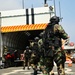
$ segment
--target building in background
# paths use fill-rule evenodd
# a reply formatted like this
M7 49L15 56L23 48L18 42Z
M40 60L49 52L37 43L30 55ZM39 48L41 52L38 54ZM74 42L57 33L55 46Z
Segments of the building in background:
M1 48L2 48L1 51L2 51L1 54L2 54L4 46L7 46L8 47L8 51L12 52L13 54L14 50L16 50L18 51L18 56L20 59L20 54L22 53L26 46L27 45L29 45L29 40L35 39L33 38L40 35L39 34L39 33L44 30L49 22L50 17L54 16L55 15L54 11L54 7L52 6L48 7L49 6L45 7L34 8L24 9L14 10L4 11L0 11L1 15L0 19L1 29L2 42L0 43L2 43Z

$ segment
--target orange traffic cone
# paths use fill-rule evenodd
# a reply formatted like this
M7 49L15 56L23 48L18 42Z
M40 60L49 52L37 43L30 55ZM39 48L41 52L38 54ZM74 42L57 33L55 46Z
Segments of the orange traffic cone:
M72 67L72 61L70 60L68 64L68 67Z

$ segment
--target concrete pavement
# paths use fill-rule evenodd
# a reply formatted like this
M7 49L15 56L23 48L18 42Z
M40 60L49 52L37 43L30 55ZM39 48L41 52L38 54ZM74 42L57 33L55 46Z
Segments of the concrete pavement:
M0 69L0 75L33 75L33 71L32 68L29 70L27 70L27 67L24 71L22 68L24 67L12 67L10 68L4 69ZM72 67L68 67L68 65L67 63L65 69L66 75L75 75L75 64L72 65ZM54 70L55 75L57 75L57 70L55 65ZM40 72L38 72L39 74L37 75L44 75Z

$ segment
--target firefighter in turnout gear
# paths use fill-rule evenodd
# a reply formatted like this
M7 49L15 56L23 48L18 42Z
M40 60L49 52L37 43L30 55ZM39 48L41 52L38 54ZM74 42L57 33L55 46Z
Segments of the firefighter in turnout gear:
M49 22L44 32L43 39L42 37L43 43L43 48L45 49L44 52L44 58L42 58L42 60L40 62L42 71L44 75L54 75L54 73L52 72L54 64L54 60L57 66L58 75L65 75L64 68L66 66L64 66L66 59L66 58L64 50L61 49L62 44L61 39L65 39L64 40L68 39L68 35L65 31L61 25L59 25L59 21L60 21L59 17L55 16L53 16L50 20L50 24ZM44 64L41 64L42 63Z
M26 50L24 50L24 60L23 69L25 69L26 64L28 68L27 69L29 70L30 63L31 53L31 49L30 51L29 46L26 46Z
M31 65L34 71L34 75L37 75L37 67L40 57L39 56L39 52L38 43L39 37L35 37L34 40L32 50L31 61Z

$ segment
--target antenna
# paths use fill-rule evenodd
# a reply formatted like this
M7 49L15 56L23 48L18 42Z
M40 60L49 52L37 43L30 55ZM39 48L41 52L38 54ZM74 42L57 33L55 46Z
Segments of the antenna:
M44 0L44 4L48 3L47 2L47 0Z
M55 15L56 17L56 7L55 0L53 0L54 5L54 9Z
M47 1L48 0L44 0L44 7L47 7L48 6Z
M63 17L61 17L61 11L60 0L59 2L59 9L60 19L62 22Z
M24 10L24 0L22 0L22 7Z
M32 7L33 9L33 5L32 3Z

